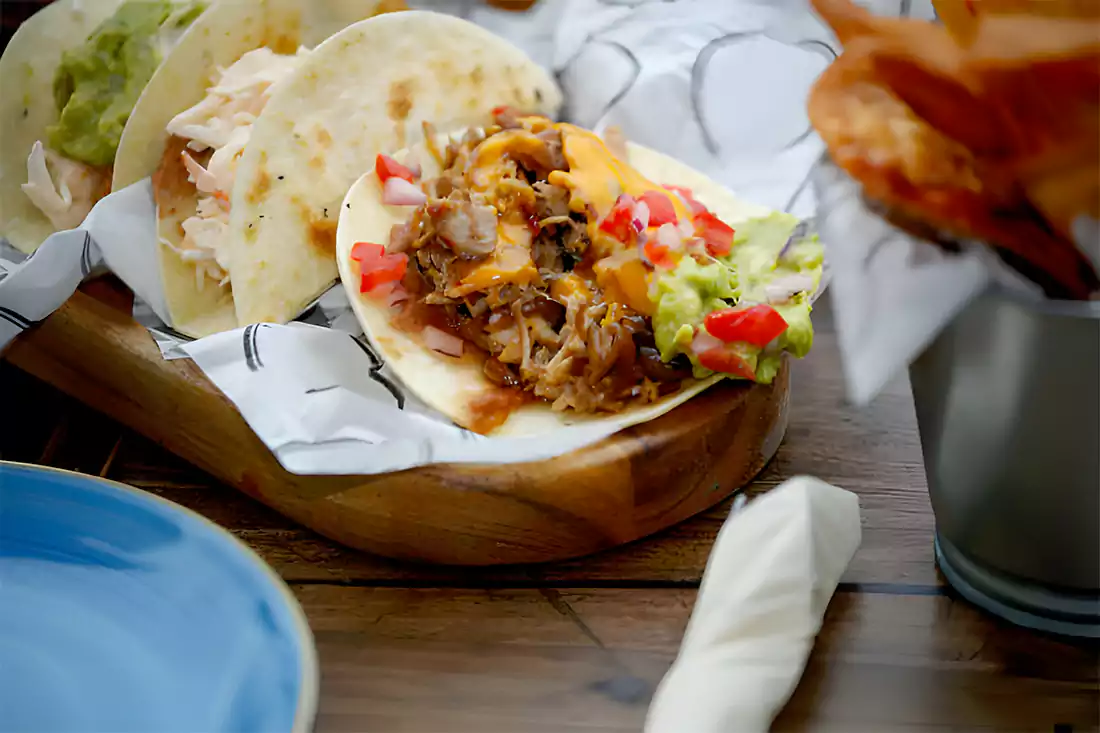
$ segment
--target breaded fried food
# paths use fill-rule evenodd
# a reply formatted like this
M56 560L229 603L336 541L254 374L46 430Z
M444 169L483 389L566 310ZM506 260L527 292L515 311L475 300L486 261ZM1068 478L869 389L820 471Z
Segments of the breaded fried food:
M866 196L900 219L956 237L985 240L1053 296L1085 298L1100 285L1094 270L1070 239L1073 220L1082 213L1096 215L1100 202L1100 44L1091 24L1073 20L995 16L983 18L970 46L963 48L944 27L920 21L878 17L846 0L814 0L813 4L846 46L844 52L819 79L809 97L809 115L835 162L862 185Z

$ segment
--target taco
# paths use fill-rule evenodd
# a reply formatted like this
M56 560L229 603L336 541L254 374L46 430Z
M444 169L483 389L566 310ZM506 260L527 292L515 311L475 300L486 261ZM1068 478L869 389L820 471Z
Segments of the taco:
M786 353L800 358L812 346L811 302L822 275L823 251L816 238L796 238L797 218L741 202L709 179L670 158L633 144L609 145L591 131L499 108L492 121L376 160L376 166L352 187L341 210L337 253L342 279L367 336L410 390L459 425L487 435L528 435L552 431L564 424L606 419L624 426L655 418L726 377L764 383L774 380Z
M310 47L350 24L394 8L393 0L228 0L213 7L195 25L153 77L134 111L133 122L122 136L113 177L113 188L120 189L151 175L157 210L158 253L167 305L177 331L197 337L235 327L225 245L232 207L235 173L242 154L251 141L254 124L277 88L305 65Z
M109 192L111 173L119 143L137 100L154 74L202 12L207 3L188 0L103 0L96 1L58 0L30 17L14 35L0 60L3 94L0 103L0 235L22 251L32 252L52 233L78 226L97 201Z
M430 12L412 11L385 15L348 28L324 42L274 94L254 126L251 141L240 160L229 223L228 262L238 326L262 321L285 322L294 318L337 279L335 235L339 207L348 190L380 152L396 150L421 139L425 123L447 132L478 123L487 108L507 104L553 115L561 104L561 94L552 77L514 45L478 26L455 17Z
M152 170L158 213L159 252L167 304L176 329L196 338L257 321L289 322L335 281L337 274L334 252L337 212L345 192L379 151L404 146L407 134L419 134L422 123L437 122L448 127L470 124L482 99L495 103L529 103L550 112L561 99L553 80L519 50L474 25L450 16L412 11L384 15L347 26L311 51L298 48L298 40L322 40L304 23L282 25L300 31L300 38L278 33L281 25L252 7L236 6L223 18L225 30L179 51L152 82L146 96L152 109L132 138L123 137L126 171L116 171L115 186L138 180ZM391 10L394 2L352 4L330 0L337 8ZM298 2L314 11L321 4Z

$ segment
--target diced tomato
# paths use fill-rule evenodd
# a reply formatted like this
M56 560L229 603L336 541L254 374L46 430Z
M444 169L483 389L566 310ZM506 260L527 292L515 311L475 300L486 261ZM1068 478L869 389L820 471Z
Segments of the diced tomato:
M675 264L670 254L670 248L662 244L655 239L648 239L643 247L643 249L646 259L656 267L671 269Z
M383 245L370 242L357 242L353 247L351 253L351 259L362 264L381 259L385 254L385 248Z
M707 332L726 343L741 342L762 348L771 342L788 328L788 324L776 310L769 305L762 304L744 308L728 308L712 312L705 317L704 325Z
M714 372L729 374L751 380L755 380L755 373L747 361L742 357L727 348L715 348L696 355L700 365Z
M491 113L494 118L508 111L516 111L509 105L499 105L491 109Z
M695 199L691 190L685 187L667 185L662 186L662 187L679 195L689 207L694 215L707 211L707 207Z
M677 223L677 217L671 201L667 195L656 191L647 191L638 199L647 205L649 212L649 227L660 227L663 223Z
M414 184L416 176L411 169L399 163L391 157L384 154L378 154L376 158L376 163L375 170L380 182L383 184L389 179L394 177L402 179Z
M729 254L732 248L735 230L708 211L704 211L695 215L694 221L696 234L703 239L708 252L713 256L723 256Z
M629 194L621 194L611 210L600 223L599 230L608 234L623 243L627 243L633 240L637 233L633 225L635 200Z
M351 258L360 263L360 292L379 297L390 296L393 286L401 282L407 270L408 256L404 253L386 253L382 245L369 242L357 242L352 249Z

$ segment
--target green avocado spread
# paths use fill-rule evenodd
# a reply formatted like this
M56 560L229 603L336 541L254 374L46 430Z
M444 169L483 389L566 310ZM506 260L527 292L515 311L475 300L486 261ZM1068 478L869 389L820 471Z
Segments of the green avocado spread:
M729 254L702 265L692 257L683 257L675 268L663 274L656 283L656 311L653 319L655 340L662 360L667 361L682 353L690 357L696 377L703 378L714 373L700 365L691 348L696 333L709 313L745 304L768 303L786 320L787 328L767 347L761 348L742 343L730 345L753 370L757 382L770 383L778 372L784 351L800 358L808 352L813 343L813 331L810 318L812 294L820 284L824 257L823 249L816 236L788 243L798 224L798 219L788 214L775 213L735 224L734 242ZM795 282L812 286L777 298L768 292L769 285Z
M204 6L197 2L182 4L168 0L129 0L120 5L113 15L98 26L82 45L65 51L54 78L53 87L59 118L47 131L49 147L66 157L97 167L108 166L112 164L125 125L139 97L174 39L202 13Z

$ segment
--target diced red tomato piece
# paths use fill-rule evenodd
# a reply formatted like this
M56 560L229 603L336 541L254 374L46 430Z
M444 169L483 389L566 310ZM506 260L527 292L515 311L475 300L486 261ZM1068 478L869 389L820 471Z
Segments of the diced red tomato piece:
M787 321L773 308L765 303L745 308L731 308L715 311L707 315L704 320L704 325L707 332L726 343L742 342L762 348L771 342L788 328Z
M666 223L677 223L676 213L671 201L666 194L651 190L644 193L639 200L647 205L649 212L649 227L658 227Z
M755 372L743 357L727 348L716 348L704 352L697 355L699 364L705 368L715 372L729 374L751 380L755 380Z
M400 283L403 279L407 269L408 257L406 253L392 253L379 255L376 250L369 248L363 248L361 254L364 258L360 260L360 273L361 279L360 292L384 297L390 294L392 287L381 287Z
M391 157L384 154L378 154L376 158L376 163L375 170L380 182L383 184L389 179L395 177L414 183L416 177L413 171L409 168L399 163Z
M608 234L623 243L627 243L633 240L637 233L633 225L634 216L633 211L635 200L629 194L621 194L611 210L600 223L599 230Z
M499 105L491 109L491 114L495 117L500 115L508 111L516 111L509 105Z
M365 242L357 242L353 247L351 253L351 259L361 263L366 263L381 259L385 254L385 247L379 243Z
M705 205L695 199L691 190L685 187L667 185L662 186L662 187L679 195L689 207L694 215L707 211Z
M708 252L713 256L723 256L729 254L732 248L735 230L708 211L704 211L695 215L694 223L697 236L703 239Z
M670 255L670 248L660 243L654 239L648 239L643 248L646 258L656 267L671 269L675 264Z

